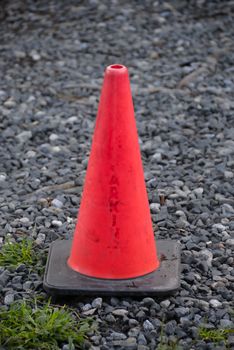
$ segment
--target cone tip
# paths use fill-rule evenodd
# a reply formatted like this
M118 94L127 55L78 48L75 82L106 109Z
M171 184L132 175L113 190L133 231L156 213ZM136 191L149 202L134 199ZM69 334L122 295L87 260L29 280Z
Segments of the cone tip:
M128 70L126 69L128 68L121 64L111 64L113 65L109 65L106 69L106 73L108 74L115 75L119 75L126 74Z

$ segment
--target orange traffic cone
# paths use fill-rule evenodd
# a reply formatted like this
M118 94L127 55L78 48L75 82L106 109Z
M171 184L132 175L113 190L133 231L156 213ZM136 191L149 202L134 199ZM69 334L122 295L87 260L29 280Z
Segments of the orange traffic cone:
M51 293L58 294L80 294L84 293L115 294L154 294L173 291L179 287L179 247L177 243L170 241L163 241L159 243L159 252L163 258L160 265L156 249L141 159L127 68L121 65L111 65L106 69L93 140L76 228L72 245L70 241L57 241L51 247L44 282L45 289Z

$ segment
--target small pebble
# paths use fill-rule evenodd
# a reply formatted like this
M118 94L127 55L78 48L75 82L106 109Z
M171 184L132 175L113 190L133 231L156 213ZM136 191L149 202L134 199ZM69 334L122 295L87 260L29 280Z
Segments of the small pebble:
M62 222L58 220L53 220L52 223L53 226L58 227L62 226Z
M59 200L55 198L56 199L53 199L51 203L52 205L53 206L57 208L62 208L63 207L63 203Z
M143 324L143 327L145 331L150 331L154 329L154 325L148 320L145 320Z
M170 305L170 300L167 299L163 301L160 303L160 305L163 309L164 308L168 308Z
M14 301L14 294L7 294L4 299L4 304L7 305L11 305Z
M222 303L215 299L211 299L209 302L210 306L213 308L221 308L222 307Z
M122 317L128 314L128 310L122 309L116 309L112 311L112 314L116 316L121 316Z
M92 307L97 308L101 308L102 306L102 298L97 298L93 300L92 303Z

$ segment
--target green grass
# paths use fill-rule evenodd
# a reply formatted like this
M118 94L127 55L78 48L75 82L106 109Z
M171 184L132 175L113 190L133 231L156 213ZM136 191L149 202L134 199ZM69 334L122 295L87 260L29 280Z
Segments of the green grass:
M27 302L13 303L7 311L4 307L0 308L0 346L13 350L25 350L29 349L52 350L59 350L64 343L69 344L71 349L75 346L77 349L82 347L86 333L92 329L91 319L81 321L78 319L78 315L63 307L53 307L48 301L45 305L40 306L36 303L32 306Z
M214 343L224 342L226 346L228 345L227 343L229 334L234 333L234 329L206 329L205 327L201 327L199 330L199 335L203 340L210 341Z
M20 264L24 264L27 266L33 266L37 264L38 258L34 250L33 243L31 240L27 239L23 239L22 241L13 243L6 241L4 245L2 247L0 251L0 266L10 267L8 266L16 267L20 265Z

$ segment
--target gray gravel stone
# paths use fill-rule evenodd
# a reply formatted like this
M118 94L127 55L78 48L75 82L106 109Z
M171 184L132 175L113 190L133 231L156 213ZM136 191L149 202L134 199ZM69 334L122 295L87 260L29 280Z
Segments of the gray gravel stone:
M146 332L149 331L153 330L154 329L154 325L148 320L145 320L143 324L143 327Z
M23 144L29 140L30 140L32 136L32 132L30 131L24 131L22 132L16 136L17 140L22 144Z
M93 300L92 303L92 307L97 308L101 308L102 306L102 298L97 298Z
M143 333L139 333L138 338L138 345L147 345L147 341Z
M212 227L216 229L220 232L227 230L225 229L227 228L223 225L219 223L218 224L214 224Z
M225 243L226 243L227 246L234 247L234 238L229 238L231 239L227 239Z
M158 203L151 203L150 206L151 212L154 214L156 214L160 212L160 204Z
M209 303L207 301L203 300L197 300L197 305L201 310L205 311L209 311Z
M11 305L14 301L14 294L7 294L4 299L4 304L7 305Z
M127 338L127 336L125 334L117 332L112 332L110 336L115 340L122 340Z
M10 278L9 274L10 274L8 270L4 270L1 274L0 272L0 286L4 287L6 285Z
M128 333L128 336L131 337L135 337L135 338L139 335L140 331L139 327L134 327L136 328L131 328Z
M168 321L170 322L166 323L165 328L165 333L170 336L171 335L175 333L176 328L177 324L175 320L171 320L173 321Z
M111 314L108 314L105 318L107 322L111 323L115 323L116 321L115 317Z
M178 317L181 317L187 315L189 312L189 308L185 307L177 307L179 308L175 308L175 312Z
M116 309L112 311L112 313L114 316L118 316L123 317L128 314L128 310L124 309Z
M96 308L92 308L86 311L83 311L83 315L87 316L91 316L94 315L97 309Z
M131 337L127 338L125 341L124 340L122 344L123 348L130 350L134 350L137 349L137 343L135 338Z
M144 319L146 315L144 311L142 310L140 310L140 311L136 313L136 317L141 320L142 319Z
M23 283L23 289L27 291L28 290L32 289L33 283L30 281L25 281L27 282Z
M63 203L59 200L55 198L56 199L53 199L51 203L54 207L58 208L62 208L63 207Z
M222 308L222 303L215 299L211 299L209 302L210 306L214 308Z
M220 322L220 327L224 328L225 329L233 329L234 324L233 321L231 321L227 319L221 319Z
M142 300L142 304L146 306L150 306L155 305L155 300L153 298L147 297Z
M130 326L131 328L136 326L140 323L136 320L134 319L130 319L128 320L129 324L129 328Z
M42 233L39 233L36 240L35 239L35 243L39 245L43 243L44 243L45 239L46 239L46 235Z
M92 305L88 303L86 304L82 307L82 311L84 312L89 311L92 307Z
M204 259L206 262L209 268L210 267L212 266L213 255L211 251L207 249L204 249L200 251L199 254L200 259Z
M58 227L62 226L62 222L59 220L53 220L52 223L53 226Z
M7 175L4 173L0 173L0 181L5 181L7 179Z
M160 306L164 308L168 308L170 305L170 300L166 299L167 300L163 300L160 304Z

